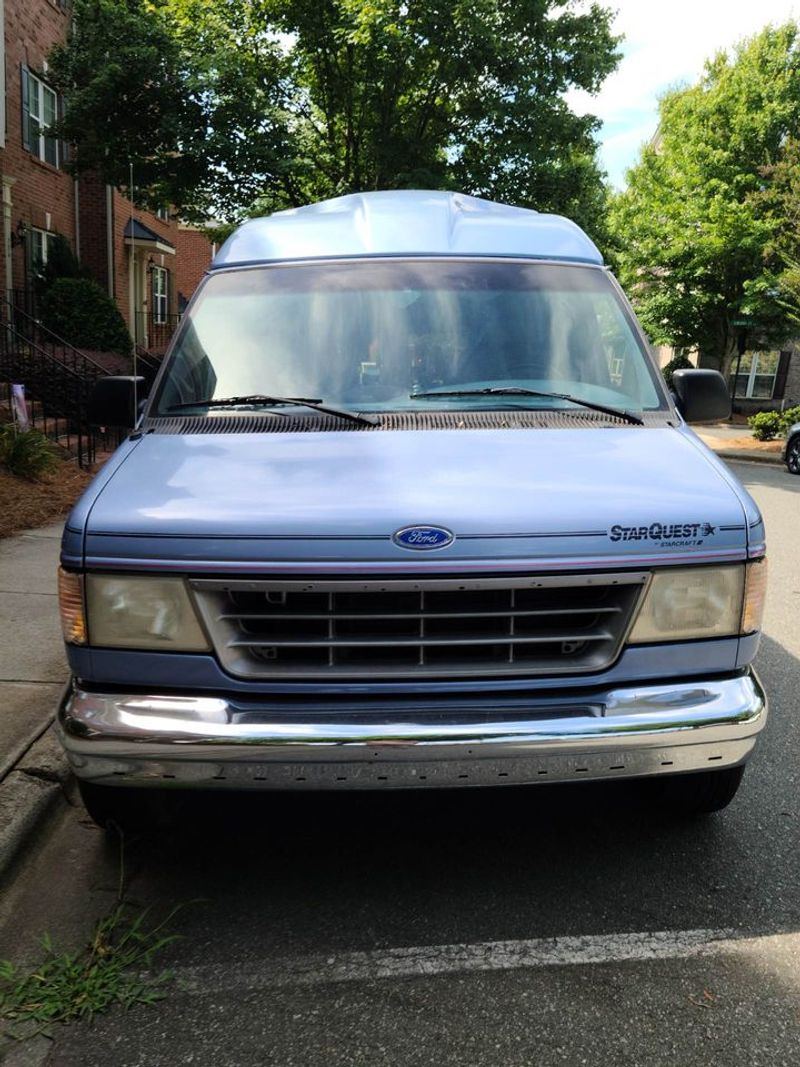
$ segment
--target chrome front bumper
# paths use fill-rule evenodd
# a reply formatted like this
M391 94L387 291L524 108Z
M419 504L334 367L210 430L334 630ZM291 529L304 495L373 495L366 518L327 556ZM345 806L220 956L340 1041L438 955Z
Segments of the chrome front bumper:
M746 760L767 717L767 700L754 672L729 678L595 691L571 705L532 700L523 717L499 706L480 715L425 711L387 722L387 714L344 713L310 716L300 723L271 716L268 701L243 711L223 698L91 692L70 684L59 709L57 730L77 777L111 785L292 789L339 789L495 785L647 776L733 766Z

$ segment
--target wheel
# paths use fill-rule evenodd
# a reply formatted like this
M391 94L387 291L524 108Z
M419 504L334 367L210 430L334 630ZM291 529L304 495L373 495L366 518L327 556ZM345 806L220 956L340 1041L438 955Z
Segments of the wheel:
M787 445L785 460L788 471L792 474L796 475L800 475L800 434L796 434Z
M667 815L687 817L711 814L725 808L734 798L744 775L744 764L724 769L663 777L654 780L655 789L654 804Z
M78 779L78 786L81 799L89 816L100 828L112 833L139 833L156 827L168 818L170 797L160 790L142 789L104 785Z

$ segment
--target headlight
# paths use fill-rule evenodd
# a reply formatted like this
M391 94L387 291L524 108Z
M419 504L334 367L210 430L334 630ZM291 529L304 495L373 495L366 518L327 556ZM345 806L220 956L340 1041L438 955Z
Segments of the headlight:
M209 649L208 642L200 626L183 580L179 578L170 578L87 574L86 579L86 596L89 642L93 646L173 651L200 651Z
M766 562L761 560L746 566L741 564L712 567L671 568L655 573L629 639L631 643L671 641L739 635L759 629L764 598Z

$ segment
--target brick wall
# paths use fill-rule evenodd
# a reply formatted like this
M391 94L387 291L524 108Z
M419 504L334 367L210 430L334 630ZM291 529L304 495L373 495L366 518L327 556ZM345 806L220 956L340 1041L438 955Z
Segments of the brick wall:
M4 180L14 179L10 187L10 220L14 243L11 250L12 278L6 277L5 256L0 256L0 274L3 288L24 288L26 284L24 244L16 242L19 224L63 234L75 246L75 219L73 181L69 175L36 158L23 147L22 133L21 70L23 64L46 82L46 57L52 46L65 38L69 16L49 0L5 0L6 85L7 101L7 144L0 154L0 169Z
M183 301L189 300L209 267L217 246L209 240L206 232L202 229L181 225L178 230L177 241L178 250L177 263L176 291L180 310Z
M79 215L79 253L82 264L88 268L92 275L105 291L109 293L108 262L108 253L106 233L107 193L105 184L94 174L82 175L78 183L77 192Z

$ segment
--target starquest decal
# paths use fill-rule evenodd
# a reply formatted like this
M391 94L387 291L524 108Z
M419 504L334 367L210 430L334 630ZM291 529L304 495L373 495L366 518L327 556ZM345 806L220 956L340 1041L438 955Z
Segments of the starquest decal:
M648 541L657 543L661 547L695 547L703 544L705 539L716 535L717 527L707 522L689 523L665 523L655 522L648 525L636 526L613 525L608 532L609 539L613 542L626 541Z

